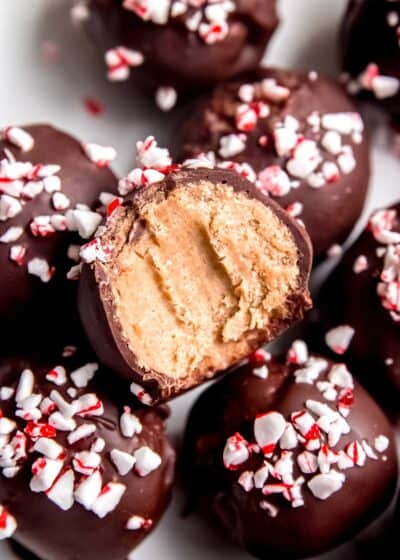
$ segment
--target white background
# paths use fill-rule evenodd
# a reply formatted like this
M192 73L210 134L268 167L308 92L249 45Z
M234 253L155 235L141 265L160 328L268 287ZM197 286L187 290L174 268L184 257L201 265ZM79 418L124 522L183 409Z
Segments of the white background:
M176 116L166 117L155 110L150 100L137 100L124 85L107 83L102 58L93 48L83 31L72 28L69 19L69 0L0 0L0 125L48 122L60 127L84 140L113 145L119 153L115 166L117 173L125 174L133 164L135 141L149 134L153 134L162 141L173 133ZM337 29L347 0L282 0L280 4L283 23L273 39L266 60L270 64L316 70L333 74L337 73ZM220 534L211 532L196 515L187 519L181 519L182 499L178 490L175 502L163 519L158 529L136 550L135 559L186 560L246 560L247 555L223 540ZM400 163L393 150L384 143L385 132L377 132L374 125L373 174L368 210L400 198ZM175 401L172 406L173 413L168 427L174 442L179 443L185 423L186 414L199 389ZM60 62L56 64L43 60L42 46L45 41L54 41L60 46ZM104 103L105 113L99 117L90 116L83 107L83 99L87 96L94 97ZM0 544L0 558L7 560L14 558L5 544ZM345 560L351 556L348 546L338 554L328 556Z

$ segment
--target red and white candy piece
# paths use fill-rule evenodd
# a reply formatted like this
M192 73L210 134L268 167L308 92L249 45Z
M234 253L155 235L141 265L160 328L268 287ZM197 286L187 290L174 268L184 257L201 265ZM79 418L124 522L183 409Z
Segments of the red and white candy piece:
M19 214L22 210L22 204L16 199L8 195L4 194L0 196L0 221L6 221L9 219L13 218Z
M292 364L297 364L302 365L306 363L309 357L308 352L308 348L305 342L301 340L295 340L292 344L288 352L287 357L288 362Z
M123 413L120 418L120 429L123 436L127 438L132 438L136 434L140 434L143 428L141 423L139 419L136 415L132 413L130 408L126 406Z
M145 391L143 387L136 383L132 382L130 386L130 390L132 394L136 396L141 403L147 406L151 406L153 401L152 397Z
M145 169L155 169L163 172L173 164L168 149L158 147L158 143L153 136L149 136L144 141L140 141L136 143L137 151L137 162L139 166Z
M153 526L153 522L152 520L147 518L147 519L137 515L132 515L128 520L125 527L128 530L132 530L134 531L142 529L149 529Z
M254 376L261 378L259 379L264 379L264 380L268 378L269 374L268 366L264 364L264 365L261 366L257 368L253 368L252 372Z
M98 371L99 367L98 363L88 363L83 366L71 372L70 376L75 386L79 388L83 388L87 387L88 383L92 380L96 372Z
M110 457L118 472L121 476L125 476L131 471L134 466L136 462L135 457L128 453L117 449L113 449L110 453Z
M346 452L356 467L357 466L361 467L364 466L367 458L366 454L362 446L358 441L350 442L346 447Z
M313 453L306 450L297 456L297 463L302 473L307 474L312 474L318 471L318 463L317 456Z
M126 490L126 486L123 484L114 482L110 482L103 487L98 497L92 506L92 511L101 519L105 517L110 513L116 509L119 504L122 497Z
M162 460L159 454L155 452L147 446L143 446L135 451L133 455L136 461L135 466L135 470L139 476L144 477L148 475L155 470L158 469L161 464Z
M313 477L307 484L310 490L315 497L321 500L326 500L333 494L339 491L342 487L345 481L345 475L334 470L332 470L328 473L324 474L319 474Z
M227 135L220 138L220 145L219 152L220 156L225 159L229 159L235 156L244 151L246 144L246 138L244 134L236 134L232 133Z
M296 448L298 444L298 437L296 432L292 424L288 422L282 435L279 441L280 448L284 450L288 450Z
M173 109L176 104L178 99L178 95L176 89L170 86L165 86L163 87L159 87L156 92L155 96L155 100L157 105L162 111L167 112Z
M39 458L33 463L32 468L33 477L31 478L30 485L30 489L34 492L44 492L50 489L63 468L63 461L58 459Z
M27 268L29 274L36 276L44 283L48 283L52 278L55 272L55 267L50 267L48 262L44 259L38 258L36 257L28 261Z
M287 173L278 165L273 165L267 167L259 173L256 185L262 192L276 196L284 196L288 194L293 186Z
M128 79L130 75L130 69L142 65L144 61L144 57L142 53L136 50L128 49L121 46L108 50L105 54L105 60L108 70L107 76L110 81L124 81Z
M223 461L225 468L231 470L235 470L243 463L247 461L250 455L248 447L248 443L238 432L228 439L225 445L223 452Z
M102 480L100 472L96 471L88 477L83 479L78 485L75 490L74 496L76 501L86 509L90 510L96 501L101 491L102 487Z
M286 426L286 422L283 416L277 412L270 412L258 416L254 422L254 435L257 443L261 449L264 455L269 456L274 452L276 445L284 433Z
M22 227L16 226L12 226L5 231L1 237L0 235L0 243L9 243L17 241L23 234L24 231Z
M64 367L62 366L56 366L46 374L46 379L51 382L59 386L61 386L65 384L67 380L66 371Z
M82 451L75 454L72 461L73 466L75 471L84 475L89 476L97 470L101 463L101 456L95 452L89 451Z
M368 263L367 259L365 255L359 255L356 259L353 264L353 272L357 274L358 274L368 269Z
M109 259L110 251L108 248L103 246L98 238L96 238L87 243L81 247L80 252L80 257L82 261L89 264L95 262L97 259L101 262L105 262Z
M238 482L246 492L250 492L254 487L253 471L243 471L239 477Z
M86 210L76 208L66 211L65 217L67 222L67 226L69 231L77 231L83 239L89 239L95 232L102 221L102 217L99 213L84 209Z
M0 540L8 539L8 538L12 537L17 528L17 524L16 520L8 511L4 506L0 506Z
M348 325L341 325L328 331L325 336L325 341L328 347L334 352L340 355L344 354L348 348L355 333L355 329Z
M93 424L82 424L75 429L75 430L68 434L67 439L69 444L72 445L76 442L91 436L96 430L96 426Z
M163 25L167 23L169 17L169 13L171 2L171 0L123 0L123 7L128 10L132 11L139 17L145 21L151 21L156 24Z
M10 248L9 256L9 259L14 262L19 266L22 266L26 253L26 248L21 245L16 245Z
M59 459L63 456L64 450L62 446L57 442L53 439L42 437L37 440L34 445L32 449L50 459Z
M102 146L98 144L92 143L86 143L82 144L82 148L85 154L91 162L95 163L99 167L105 167L109 166L112 161L116 158L117 154L116 150L110 146Z
M382 435L381 435L374 439L374 446L376 450L380 453L382 453L386 451L389 446L389 440L386 436Z
M17 387L16 392L15 399L17 403L23 400L32 395L34 387L35 381L33 373L30 369L24 369L21 374Z
M320 430L318 425L315 421L313 417L306 410L302 410L297 412L293 412L291 415L291 420L294 426L297 430L303 437L305 440L306 448L311 451L315 450L320 448Z
M119 192L122 196L125 196L137 188L142 187L146 187L157 183L161 181L165 178L165 174L155 169L146 169L136 168L131 171L126 178L120 179L118 188Z
M29 133L22 129L17 127L11 126L7 126L3 131L3 137L15 146L19 148L24 152L30 151L34 146L34 139Z
M67 469L56 481L50 489L46 493L47 497L63 511L67 511L72 508L74 501L74 489L75 477L74 473L72 469Z

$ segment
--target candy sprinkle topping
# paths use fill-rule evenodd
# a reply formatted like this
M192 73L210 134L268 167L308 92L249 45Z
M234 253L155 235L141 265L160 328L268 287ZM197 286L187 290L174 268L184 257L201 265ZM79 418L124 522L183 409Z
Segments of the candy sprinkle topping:
M347 478L346 471L353 468L362 468L370 461L386 460L384 454L390 444L388 437L378 433L373 441L350 439L351 429L348 418L354 403L354 385L352 376L344 364L330 364L324 359L309 355L307 347L303 341L296 341L288 353L287 361L291 368L295 383L314 385L320 394L320 399L305 401L302 409L293 411L286 417L277 410L269 410L254 419L253 428L254 443L245 439L240 433L236 433L227 439L222 458L225 468L231 471L239 471L237 482L246 493L259 491L260 497L259 507L272 517L279 515L279 508L266 498L278 494L294 508L304 507L307 491L317 500L325 500L345 488ZM253 469L256 464L256 457L260 459L258 469L250 471L247 465L250 458ZM295 472L296 464L301 473L299 477Z

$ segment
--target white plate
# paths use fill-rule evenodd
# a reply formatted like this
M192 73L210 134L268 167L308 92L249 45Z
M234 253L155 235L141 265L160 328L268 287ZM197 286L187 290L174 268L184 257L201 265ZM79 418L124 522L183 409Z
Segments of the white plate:
M69 25L69 0L1 0L0 5L1 32L0 37L0 126L11 123L50 122L86 140L116 146L119 156L115 167L120 174L128 172L133 159L135 141L150 133L162 140L168 137L168 131L174 131L174 119L169 123L150 103L135 99L129 90L120 85L107 83L101 58L81 31L75 30ZM271 64L317 70L335 74L337 53L336 32L347 0L282 0L281 5L283 23L273 40L266 60ZM183 500L178 496L153 535L138 548L135 556L136 560L155 558L162 560L188 559L193 560L245 560L248 556L222 539L220 534L211 532L196 515L184 521L180 515ZM396 157L375 142L373 153L374 172L368 210L400 198L399 171ZM172 405L173 414L168 426L173 439L179 443L185 423L186 415L199 390L174 401ZM44 62L40 52L44 41L56 41L61 49L61 60L59 64ZM82 101L87 96L96 97L104 103L105 111L103 116L95 118L85 112ZM0 559L7 560L16 559L4 542L0 547ZM344 560L351 557L347 548L328 557Z

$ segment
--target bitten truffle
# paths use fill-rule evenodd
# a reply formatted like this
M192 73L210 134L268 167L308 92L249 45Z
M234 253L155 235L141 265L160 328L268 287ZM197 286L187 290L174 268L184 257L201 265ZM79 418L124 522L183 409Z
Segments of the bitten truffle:
M272 339L301 317L310 304L308 281L312 257L309 240L303 229L277 205L237 173L228 170L205 168L208 162L191 160L184 166L173 166L166 150L158 148L153 137L139 143L139 160L145 169L135 169L120 185L122 193L140 185L109 217L94 239L80 253L87 264L83 268L79 292L79 311L87 334L100 360L115 369L132 382L131 390L148 403L171 398L211 377L217 372L235 364L264 342Z
M392 114L395 119L400 120L400 6L396 0L351 0L344 18L341 38L343 53L343 68L346 73L343 77L350 93L363 97L373 99Z
M371 216L368 227L345 255L343 259L323 288L319 300L319 317L315 334L328 331L323 342L337 354L342 354L360 380L376 398L396 414L400 413L400 304L399 289L400 267L400 203L390 208L379 210Z
M173 481L175 455L165 435L165 411L161 408L144 408L130 401L123 386L93 360L92 352L68 346L58 355L35 357L0 358L0 403L2 412L0 422L0 539L11 538L43 560L82 558L89 560L126 560L132 551L154 528L168 505Z
M312 241L316 260L320 260L332 246L345 241L361 213L367 192L369 176L369 161L368 146L361 117L336 83L313 72L307 75L275 69L261 69L236 81L218 86L210 96L197 103L182 128L178 151L178 159L189 158L205 153L219 161L227 168L236 168L254 182L260 190L270 195L293 216L304 222Z
M48 125L30 125L23 129L11 126L1 130L0 151L0 315L2 328L16 323L18 332L29 323L31 325L51 316L53 324L59 321L61 307L65 306L72 313L71 302L76 296L72 281L79 272L74 261L79 258L79 244L92 236L102 219L102 214L93 210L101 210L102 202L106 204L117 196L117 180L106 164L115 156L114 150L93 144L81 144L70 136Z
M197 505L205 514L214 516L231 536L256 557L264 560L274 557L291 560L320 554L346 541L384 512L394 495L397 478L397 463L394 437L388 420L365 390L357 384L345 366L315 355L310 355L303 341L296 341L289 353L287 362L271 359L262 351L255 354L249 362L204 392L195 405L189 417L183 453L190 490Z
M154 91L156 101L161 109L168 110L174 106L178 92L208 88L223 80L229 79L241 72L252 70L257 67L264 53L265 48L278 23L276 0L203 0L199 1L151 0L89 0L89 14L85 14L85 23L94 39L105 52L105 60L108 70L108 78L112 81L125 81L131 74L136 85Z

